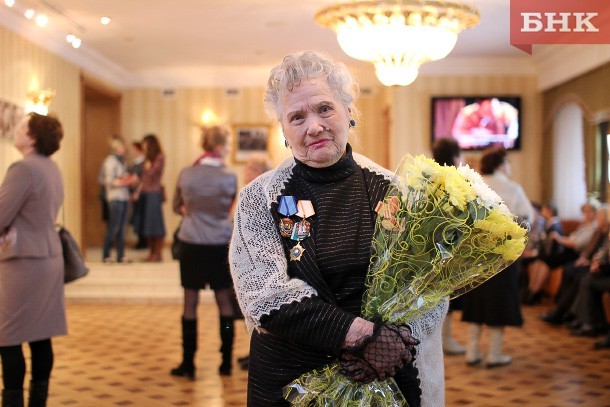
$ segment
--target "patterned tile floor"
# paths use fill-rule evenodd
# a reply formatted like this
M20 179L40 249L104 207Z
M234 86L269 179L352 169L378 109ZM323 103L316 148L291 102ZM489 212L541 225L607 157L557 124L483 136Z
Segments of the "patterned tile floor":
M180 360L180 304L147 305L143 304L68 304L70 335L54 340L56 359L50 391L49 407L70 406L100 407L105 406L140 406L144 407L189 406L215 407L228 406L245 406L247 374L235 364L232 377L220 377L216 370L220 363L217 313L213 303L205 300L200 311L200 349L197 355L197 380L193 382L171 376L167 373ZM548 327L537 319L543 307L524 308L526 323L522 329L508 329L505 339L505 350L514 357L513 364L507 367L489 370L481 367L467 367L462 357L446 357L446 397L448 406L610 406L610 350L592 351L593 338L582 339L570 336L565 328ZM248 336L242 323L236 322L236 358L247 354ZM456 338L464 342L464 327L456 312L454 328ZM482 346L487 346L485 333Z

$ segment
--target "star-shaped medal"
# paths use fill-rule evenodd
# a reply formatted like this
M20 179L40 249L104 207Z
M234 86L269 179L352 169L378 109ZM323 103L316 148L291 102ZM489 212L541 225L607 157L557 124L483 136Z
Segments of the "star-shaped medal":
M303 254L305 250L300 244L300 242L298 242L290 251L290 260L293 261L300 261Z

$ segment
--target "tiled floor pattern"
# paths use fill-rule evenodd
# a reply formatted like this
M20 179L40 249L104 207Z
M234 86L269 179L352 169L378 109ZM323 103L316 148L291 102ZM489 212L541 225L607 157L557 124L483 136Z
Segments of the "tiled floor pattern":
M610 406L610 350L593 350L593 344L597 339L571 336L567 328L549 326L537 318L549 306L542 306L522 308L526 322L522 328L507 328L504 343L504 352L513 356L512 364L504 368L487 369L480 367L469 367L464 364L463 357L453 356L445 357L446 401L448 406L513 406L517 405L558 407L563 406ZM459 321L454 337L465 343L465 325ZM483 350L487 349L486 332L484 331L482 345ZM459 314L455 314L455 320L459 320Z
M220 362L217 313L213 302L203 301L200 317L200 349L197 355L197 378L194 382L170 376L168 371L178 363L180 355L180 306L176 304L90 304L72 303L68 305L70 335L54 340L56 360L52 381L49 407L72 406L140 406L144 407L189 406L213 407L228 406L245 406L247 374L236 366L231 377L220 377L216 371ZM610 351L592 351L593 339L571 337L565 328L549 327L538 321L537 316L544 309L540 307L524 308L526 323L523 329L508 329L504 349L515 357L512 366L490 370L480 367L467 367L462 357L446 357L446 398L448 406L610 406ZM248 337L242 322L236 322L236 358L247 354ZM464 325L458 321L454 326L455 337L465 342Z

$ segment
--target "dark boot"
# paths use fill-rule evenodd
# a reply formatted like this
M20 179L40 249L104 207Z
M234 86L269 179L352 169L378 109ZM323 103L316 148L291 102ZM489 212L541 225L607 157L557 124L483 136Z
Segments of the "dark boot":
M29 394L29 398L28 407L46 407L47 403L48 394L49 382L48 380L44 380L40 381L30 381Z
M195 370L194 359L197 348L197 319L193 320L189 320L182 318L182 335L183 357L183 361L178 367L171 370L171 375L178 376L185 376L192 380L195 380Z
M222 363L219 369L219 374L225 376L231 375L232 367L232 354L234 338L234 317L220 317L220 330L221 346L220 350L222 354Z
M12 389L2 389L2 407L24 407L23 389L16 390Z

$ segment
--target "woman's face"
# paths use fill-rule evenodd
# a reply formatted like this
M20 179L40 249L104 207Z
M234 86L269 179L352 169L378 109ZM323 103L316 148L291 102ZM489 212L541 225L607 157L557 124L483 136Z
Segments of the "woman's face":
M294 157L309 166L317 168L327 167L337 162L345 153L349 130L349 112L330 88L324 78L316 78L304 81L293 89L285 94L280 103L282 107L281 125L286 139Z
M541 209L541 216L547 220L551 220L553 217L553 211L549 206L543 205Z
M584 204L582 208L583 217L585 222L591 222L595 220L596 216L596 211L591 205L587 204Z
M114 152L120 156L124 156L126 152L126 148L124 145L120 144L119 146L118 144Z
M34 148L35 143L35 139L30 136L28 132L29 130L28 125L29 121L29 117L25 117L15 129L14 146L22 153Z

